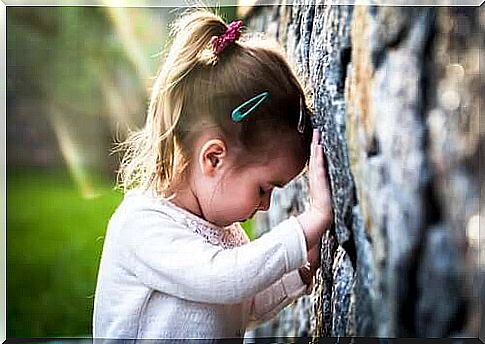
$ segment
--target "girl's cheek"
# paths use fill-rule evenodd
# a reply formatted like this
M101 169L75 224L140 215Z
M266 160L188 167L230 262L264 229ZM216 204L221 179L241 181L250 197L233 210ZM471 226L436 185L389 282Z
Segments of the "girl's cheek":
M258 207L259 203L259 192L255 192L251 191L246 193L244 198L244 202L242 202L244 205L244 209L248 210L246 211L250 213L251 213Z

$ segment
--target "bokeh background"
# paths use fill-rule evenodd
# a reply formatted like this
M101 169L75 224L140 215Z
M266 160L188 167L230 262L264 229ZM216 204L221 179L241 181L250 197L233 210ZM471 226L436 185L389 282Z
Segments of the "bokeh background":
M112 213L123 197L120 191L115 190L116 172L120 156L112 154L113 144L123 139L128 131L143 126L150 87L169 44L169 25L185 8L150 7L140 8L102 6L98 7L7 7L7 280L7 337L86 337L91 335L91 322L97 271L107 223ZM222 1L218 12L229 21L235 18L237 8L224 6ZM244 224L251 236L251 224Z

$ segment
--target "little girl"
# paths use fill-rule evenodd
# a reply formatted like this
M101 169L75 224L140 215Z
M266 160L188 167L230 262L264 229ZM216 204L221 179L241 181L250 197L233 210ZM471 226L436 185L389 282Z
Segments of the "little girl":
M153 87L145 127L138 132L133 133L125 143L126 152L119 171L127 194L109 222L99 270L94 307L93 338L206 338L243 337L246 330L274 316L284 307L311 289L314 272L318 266L319 241L332 219L330 197L318 131L313 132L303 90L282 54L261 40L240 39L242 22L236 21L227 26L220 17L206 10L191 11L176 22L174 42ZM289 218L251 243L238 223L252 217L259 210L268 210L273 189L284 185L301 173L309 159L310 208L300 215Z

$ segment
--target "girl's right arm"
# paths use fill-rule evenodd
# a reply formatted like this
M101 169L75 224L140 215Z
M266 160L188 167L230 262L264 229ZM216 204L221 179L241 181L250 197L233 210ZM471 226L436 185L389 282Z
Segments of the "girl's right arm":
M270 286L284 275L299 268L307 262L307 249L303 229L295 217L291 217L257 239L242 246L230 249L224 249L206 242L201 236L182 225L171 220L165 215L152 210L140 210L126 216L123 224L119 224L116 250L122 254L120 263L142 283L156 290L181 298L198 302L226 304L239 303L250 298Z

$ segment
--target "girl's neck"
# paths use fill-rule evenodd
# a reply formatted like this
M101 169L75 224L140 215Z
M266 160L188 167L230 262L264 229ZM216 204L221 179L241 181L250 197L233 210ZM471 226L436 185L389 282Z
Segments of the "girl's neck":
M191 188L187 187L182 189L176 190L173 194L175 195L169 200L174 204L179 207L184 209L197 216L205 220L205 216L204 216L199 203L198 199Z

